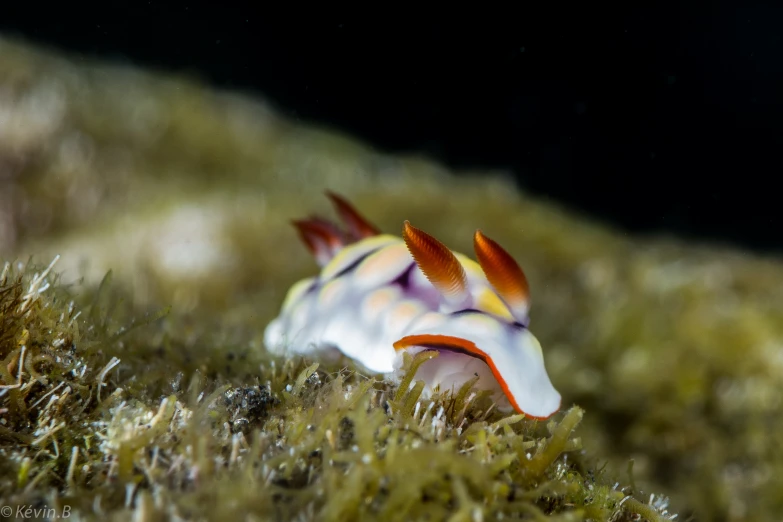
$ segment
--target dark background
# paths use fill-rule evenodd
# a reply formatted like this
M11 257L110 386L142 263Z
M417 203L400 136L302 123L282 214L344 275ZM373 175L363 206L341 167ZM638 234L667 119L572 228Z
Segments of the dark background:
M415 11L379 12L371 16L313 13L303 5L297 14L275 15L265 5L221 7L195 2L139 2L131 7L102 7L103 12L2 16L2 33L83 55L196 75L214 85L265 95L286 115L347 131L383 150L425 153L454 168L510 168L524 188L627 230L642 233L673 232L682 236L739 245L765 252L783 253L782 220L778 177L783 171L783 5L658 4L654 7L580 8L557 3L550 13L520 2L513 11L462 13L460 21L424 15Z

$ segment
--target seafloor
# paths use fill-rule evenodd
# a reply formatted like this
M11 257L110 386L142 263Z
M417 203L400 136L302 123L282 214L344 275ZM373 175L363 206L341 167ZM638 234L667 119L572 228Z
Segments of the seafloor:
M0 506L68 509L72 520L485 520L522 518L540 520L688 520L779 520L783 509L783 264L729 248L695 245L672 239L631 237L519 192L499 174L480 172L458 177L424 158L384 155L343 136L287 119L253 97L214 91L196 80L89 62L0 40L0 481ZM344 194L383 229L396 233L407 218L457 250L471 252L472 231L479 227L509 249L525 268L533 290L532 329L541 341L551 378L564 397L564 409L548 423L501 416L471 390L429 401L365 375L314 360L278 360L264 353L261 334L292 282L316 270L288 221L327 208L326 188Z

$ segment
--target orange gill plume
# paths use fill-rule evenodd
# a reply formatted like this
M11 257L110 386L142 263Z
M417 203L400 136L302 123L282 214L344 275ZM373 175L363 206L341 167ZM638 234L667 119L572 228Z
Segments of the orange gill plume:
M305 219L292 221L298 232L300 237L315 258L319 266L324 267L340 249L349 244L380 233L379 229L367 220L343 197L333 192L327 190L326 195L330 198L342 222L347 228L347 234L331 221L316 216Z
M310 251L314 256L319 266L325 266L334 254L346 244L342 233L337 226L326 220L312 216L312 218L300 220L293 220L292 224L296 227L300 237Z
M418 266L427 278L433 285L446 299L450 304L458 304L464 302L469 296L467 289L466 275L464 269L454 254L446 246L430 235L414 227L406 220L404 224L402 235L408 249Z
M332 202L341 220L348 229L351 236L356 240L380 234L380 230L363 217L345 198L333 192L327 190L326 194Z
M474 236L474 247L477 259L488 280L508 306L515 319L521 322L525 322L529 306L529 287L527 279L521 268L509 253L503 249L499 244L483 234L479 229Z

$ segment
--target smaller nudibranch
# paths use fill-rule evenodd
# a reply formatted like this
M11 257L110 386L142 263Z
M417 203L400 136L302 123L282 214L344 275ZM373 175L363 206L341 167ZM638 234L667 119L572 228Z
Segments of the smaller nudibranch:
M528 329L529 285L522 269L500 245L477 229L473 239L477 262L453 250L405 220L401 238L382 233L341 196L327 192L347 230L319 217L293 221L302 239L322 269L319 275L295 283L286 295L280 315L267 326L264 336L265 346L274 353L344 354L369 371L386 374L394 380L400 379L403 352L414 354L424 350L438 350L439 356L421 364L415 378L424 380L426 395L435 390L454 390L477 375L476 388L490 390L500 409L513 409L532 418L546 419L560 409L561 398L548 377L540 344Z

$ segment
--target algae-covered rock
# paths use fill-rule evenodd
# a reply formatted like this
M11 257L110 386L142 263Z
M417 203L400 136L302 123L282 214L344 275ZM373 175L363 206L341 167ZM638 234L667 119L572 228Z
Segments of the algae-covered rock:
M0 288L0 505L70 508L75 518L130 520L163 519L473 520L509 518L587 520L660 519L694 514L699 520L774 520L782 511L783 355L783 263L724 248L686 245L671 239L632 238L522 194L499 173L450 173L425 159L384 155L329 131L291 124L257 100L214 91L193 81L100 64L85 64L0 40L0 266L4 266ZM315 272L315 265L289 225L290 219L328 211L323 189L341 192L385 231L398 232L404 219L419 224L455 250L471 251L472 232L480 227L506 247L524 266L533 291L532 328L541 341L552 380L564 397L564 410L547 423L498 414L484 396L469 389L423 401L414 377L400 389L345 365L329 366L323 361L274 359L263 350L261 333L293 281Z

